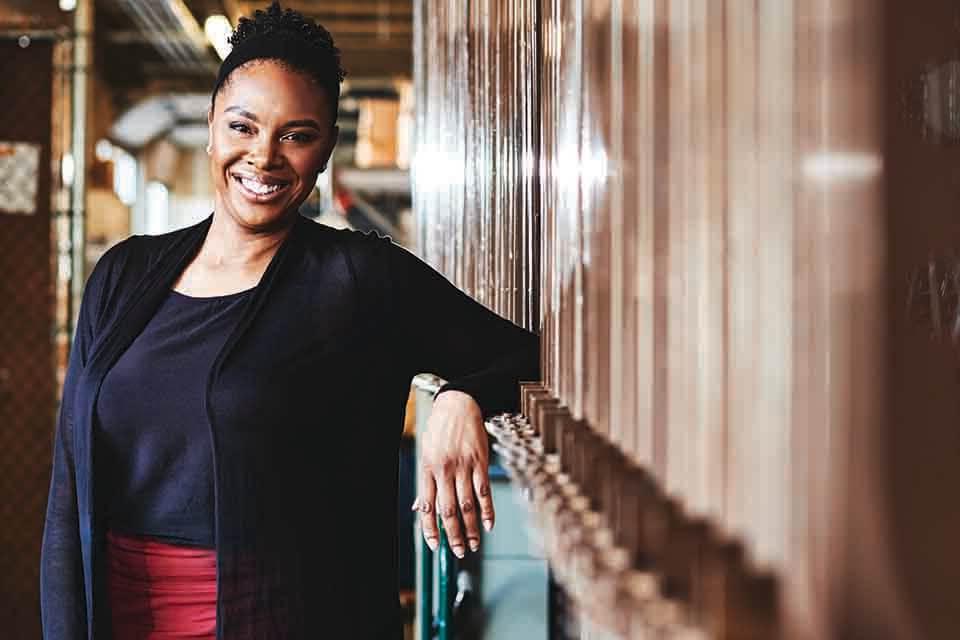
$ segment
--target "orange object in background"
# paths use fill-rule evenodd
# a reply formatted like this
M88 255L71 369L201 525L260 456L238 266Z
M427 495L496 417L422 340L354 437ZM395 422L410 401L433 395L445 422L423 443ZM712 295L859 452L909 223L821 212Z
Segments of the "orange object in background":
M416 395L415 388L411 387L407 400L404 419L403 437L413 438L416 434Z
M370 98L359 100L359 115L355 164L361 168L380 168L397 166L398 119L400 114L400 104L397 100L377 99Z

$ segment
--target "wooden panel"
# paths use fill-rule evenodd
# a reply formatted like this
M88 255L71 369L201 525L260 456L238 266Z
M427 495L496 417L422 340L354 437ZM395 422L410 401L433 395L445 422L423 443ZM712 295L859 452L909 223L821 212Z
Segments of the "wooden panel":
M658 575L663 611L677 604L676 629L695 625L720 637L852 638L953 637L960 625L949 587L960 574L952 547L960 520L949 494L957 471L955 351L929 340L929 327L903 313L909 273L957 243L954 120L949 93L957 77L955 31L960 9L942 0L915 10L868 0L761 2L682 0L543 0L538 3L477 0L468 13L429 2L419 17L420 153L431 171L418 178L416 199L423 253L493 308L542 328L545 391L555 405L536 427L559 438L565 480L603 485L590 465L613 468L602 491L575 509L569 501L541 519L576 532L592 506L606 505L601 521L620 529L596 538L633 546L630 571ZM585 585L580 547L560 565ZM544 534L555 550L577 535ZM468 26L467 45L455 46L459 20ZM923 84L924 73L940 68L938 84ZM542 313L531 315L533 292L539 291ZM523 39L539 23L539 39Z

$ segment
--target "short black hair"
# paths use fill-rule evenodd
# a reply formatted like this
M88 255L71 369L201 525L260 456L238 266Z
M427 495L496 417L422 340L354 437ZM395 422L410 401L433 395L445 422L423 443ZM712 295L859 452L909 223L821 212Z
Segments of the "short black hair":
M340 94L340 84L347 75L341 65L340 54L329 31L315 21L292 9L283 9L278 1L274 0L266 10L256 10L251 18L241 17L236 28L228 40L235 50L253 39L283 41L295 38L309 48L310 55L273 54L262 59L271 59L296 72L301 73L313 79L328 92L333 104L335 117ZM230 67L225 75L221 66L221 75L213 92L215 97L234 69ZM229 57L223 65L228 65Z

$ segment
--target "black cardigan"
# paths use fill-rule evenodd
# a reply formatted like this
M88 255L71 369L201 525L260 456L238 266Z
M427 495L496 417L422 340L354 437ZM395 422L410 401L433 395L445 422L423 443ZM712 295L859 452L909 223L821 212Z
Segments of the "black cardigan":
M218 587L218 639L239 640L314 638L400 638L397 584L397 449L411 377L429 371L450 381L443 389L459 389L475 397L486 415L517 407L519 382L539 377L539 339L473 301L418 258L386 239L351 231L337 231L300 217L270 263L208 375L205 402L213 451ZM107 371L142 328L202 244L213 216L194 226L160 236L136 236L116 245L99 261L86 285L57 428L52 477L41 556L41 597L44 639L110 638L108 601L105 597L103 495L92 481L97 452L92 445L97 391Z

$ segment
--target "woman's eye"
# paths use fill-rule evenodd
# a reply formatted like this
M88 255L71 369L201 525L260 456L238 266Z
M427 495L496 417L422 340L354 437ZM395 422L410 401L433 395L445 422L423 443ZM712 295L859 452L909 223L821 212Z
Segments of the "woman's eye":
M312 135L300 132L292 132L283 137L285 139L293 142L302 143L306 143L311 141L315 138Z
M243 123L236 122L229 125L230 129L242 133L246 133L250 132L250 127Z

